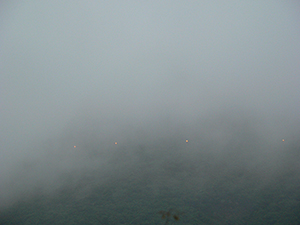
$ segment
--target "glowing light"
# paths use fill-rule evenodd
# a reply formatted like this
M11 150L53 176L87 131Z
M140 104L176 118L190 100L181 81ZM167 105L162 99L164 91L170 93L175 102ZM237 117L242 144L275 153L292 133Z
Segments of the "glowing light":
M188 143L188 140L186 140L186 143Z
M76 145L74 145L74 148L76 148Z
M286 140L282 139L283 142Z
M117 142L115 142L115 145L117 145Z

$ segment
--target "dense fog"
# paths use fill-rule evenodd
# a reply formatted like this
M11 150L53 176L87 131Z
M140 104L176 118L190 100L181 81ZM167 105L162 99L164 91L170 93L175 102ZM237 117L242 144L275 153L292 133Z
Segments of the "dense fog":
M224 2L202 1L14 1L2 1L0 13L0 162L0 207L5 208L18 200L28 198L37 193L53 193L61 188L83 182L80 193L85 196L91 187L111 180L130 179L129 174L135 174L136 179L151 181L153 194L163 182L182 187L182 181L188 180L189 188L209 185L220 172L224 178L242 171L251 171L259 186L265 185L289 166L296 172L300 166L290 156L292 148L299 148L300 82L300 15L300 5L294 1L228 1ZM91 181L80 181L81 177L91 174ZM173 174L180 174L181 179L172 179ZM162 169L170 173L159 174ZM144 169L143 165L154 165ZM241 181L235 185L246 185Z

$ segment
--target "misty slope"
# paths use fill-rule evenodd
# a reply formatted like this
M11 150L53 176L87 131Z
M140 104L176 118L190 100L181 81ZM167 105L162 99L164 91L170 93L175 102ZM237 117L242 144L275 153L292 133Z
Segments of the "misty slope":
M23 182L16 180L10 182L19 183L19 197L14 204L1 210L0 223L7 224L164 224L157 211L172 208L184 212L177 224L300 224L300 202L299 143L278 142L275 146L264 142L258 133L248 124L230 120L215 126L213 122L209 124L212 128L208 136L194 130L190 135L189 143L184 142L186 137L180 130L170 135L152 135L147 131L140 131L136 134L127 138L122 143L110 144L93 136L94 129L84 131L85 135L79 133L72 136L68 133L58 140L48 141L48 148L40 157L20 165L22 172L18 171L14 179L23 179ZM74 140L77 140L78 148L71 146Z
M299 121L300 109L300 30L299 1L157 1L53 1L0 1L0 220L1 224L164 224L159 211L177 210L184 213L176 223L181 224L299 224L300 176L300 125Z

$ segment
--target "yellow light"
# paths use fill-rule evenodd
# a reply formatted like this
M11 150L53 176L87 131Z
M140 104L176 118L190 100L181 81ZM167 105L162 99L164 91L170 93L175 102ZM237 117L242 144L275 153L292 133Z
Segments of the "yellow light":
M188 143L188 140L186 140L186 143Z
M115 145L117 145L117 142L115 142Z
M76 148L76 145L74 145L74 148Z
M282 139L283 142L286 140Z

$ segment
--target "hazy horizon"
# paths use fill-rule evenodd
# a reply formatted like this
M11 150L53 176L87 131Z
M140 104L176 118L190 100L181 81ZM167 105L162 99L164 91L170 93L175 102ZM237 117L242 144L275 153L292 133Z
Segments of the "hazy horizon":
M2 1L0 13L0 151L1 155L0 198L4 205L21 193L23 188L31 192L36 183L48 185L47 181L56 180L59 174L88 167L103 161L103 167L110 174L115 172L114 167L106 157L113 157L122 146L132 154L132 167L135 157L134 146L151 145L152 141L159 144L162 139L173 138L183 143L188 139L191 149L186 158L194 156L204 143L221 156L223 148L233 143L226 143L227 138L232 139L232 135L240 135L240 140L248 140L242 132L245 126L245 135L251 135L258 141L252 149L261 149L264 156L280 149L284 139L284 145L299 143L300 85L300 15L300 5L294 1L243 2L239 1L216 2L208 1L126 1L92 2L56 1L47 2L27 1ZM105 155L98 158L97 152L84 154L92 149L97 149ZM17 176L25 176L15 186L13 180ZM37 162L28 167L29 174L22 175L27 164L31 165L32 161Z

